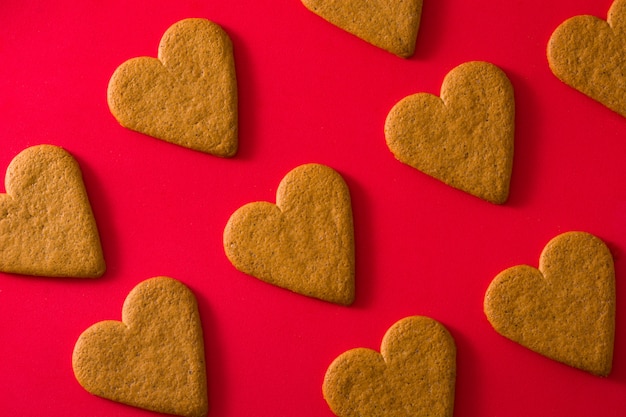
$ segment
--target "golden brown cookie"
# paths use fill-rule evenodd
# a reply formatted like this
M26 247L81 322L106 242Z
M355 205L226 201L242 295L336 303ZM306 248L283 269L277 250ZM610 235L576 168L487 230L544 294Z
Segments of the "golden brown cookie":
M549 65L553 73L563 82L606 106L626 118L626 48L626 0L616 0L609 9L607 22L594 16L585 15L572 17L561 24L553 33L548 43L547 54Z
M204 19L186 19L175 24L166 31L160 42L157 59L144 57L130 59L117 68L109 82L107 98L110 110L119 123L128 128L181 146L224 157L231 157L237 152L238 136L237 86L231 40L217 24Z
M279 185L276 196L276 205L266 202L250 203L238 209L230 218L224 230L223 242L226 255L237 269L271 284L305 295L348 306L354 299L354 243L352 213L349 191L341 176L329 167L316 164L308 164L297 167L286 175Z
M309 10L342 29L376 46L401 57L408 57L413 55L422 12L422 0L405 0L392 2L387 0L302 0L302 2Z
M485 314L496 331L506 337L532 350L552 359L597 375L606 376L611 372L615 323L615 281L613 259L608 249L600 239L583 232L569 232L558 236L549 242L544 249L539 260L539 269L524 265L510 268L502 272L493 280L486 293L484 303Z
M142 282L131 291L124 302L121 322L109 320L96 323L83 332L77 341L73 352L72 363L76 379L88 392L107 399L150 410L169 414L198 417L207 415L208 409L206 370L202 329L195 297L188 288L176 280L165 277L157 277Z
M380 353L366 348L358 348L347 351L334 360L327 370L323 384L323 395L332 411L339 417L379 416L392 417L451 417L453 413L456 372L456 347L453 339L444 326L432 319L421 316L412 316L400 320L389 329L382 340Z
M5 182L6 194L0 194L0 270L4 272L32 275L63 277L99 277L104 273L105 267L99 235L78 164L70 154L61 148L50 145L41 145L27 148L15 157L7 168Z
M514 147L514 97L512 85L506 76L498 67L486 62L469 62L456 67L445 77L441 89L441 97L420 93L406 97L396 104L389 113L385 125L385 135L388 147L397 159L451 186L496 204L504 203L508 197Z

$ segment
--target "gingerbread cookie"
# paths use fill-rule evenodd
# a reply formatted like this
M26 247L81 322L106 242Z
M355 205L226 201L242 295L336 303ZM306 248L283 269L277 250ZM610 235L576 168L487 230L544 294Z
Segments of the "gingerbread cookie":
M78 382L89 392L103 398L154 411L170 414L193 417L207 416L208 409L206 371L202 330L195 297L188 288L176 280L165 277L157 277L142 282L131 291L125 300L122 311L122 321L105 321L94 324L82 333L75 345L72 360L73 369Z
M165 32L159 46L158 59L146 57L133 58L119 66L110 79L107 98L110 110L119 123L128 128L184 147L224 157L231 157L237 152L238 136L237 86L231 40L217 24L204 19L186 19L175 24Z
M78 164L71 155L60 147L49 145L41 145L27 148L15 157L7 168L5 182L6 194L0 194L0 271L30 275L65 277L99 277L104 273L105 267L99 235Z
M504 73L495 65L484 62L469 62L456 67L443 80L440 98L426 93L414 94L403 99L394 106L388 115L385 125L385 135L388 147L397 159L451 186L496 204L503 204L508 198L514 147L514 98L512 85Z
M567 20L556 29L549 40L547 55L551 70L561 81L604 105L623 116L626 117L626 52L626 0L616 0L612 5L608 13L607 21L593 16L586 15L573 17Z
M502 272L493 280L486 293L484 303L485 314L496 331L506 337L528 348L552 359L597 375L607 376L611 371L615 325L615 276L612 256L605 244L598 238L583 232L569 232L558 236L548 243L541 254L538 269L525 265L512 267Z
M266 202L250 203L238 209L230 218L224 230L223 242L226 255L236 268L271 284L305 295L348 306L354 299L354 243L352 214L349 190L340 175L329 167L316 164L308 164L295 168L282 179L276 194L276 205Z
M419 29L422 9L422 0L408 0L397 2L392 2L384 0L371 0L366 2L358 0L302 0L303 4L311 11L333 24L354 35L374 45L401 57L410 57L414 53L417 34Z
M451 417L453 413L456 371L456 347L453 339L444 326L432 319L421 316L414 316L400 320L389 329L383 338L380 353L366 348L358 348L347 351L334 360L327 370L323 384L323 395L332 411L339 417L375 416L396 417Z

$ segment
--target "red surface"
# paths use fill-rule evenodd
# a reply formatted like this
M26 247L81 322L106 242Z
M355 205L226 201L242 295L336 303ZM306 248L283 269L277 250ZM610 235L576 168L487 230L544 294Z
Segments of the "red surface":
M625 416L626 404L626 119L560 82L549 70L544 52L551 32L566 18L584 13L605 18L612 0L425 1L415 56L405 61L341 31L308 11L298 0L79 1L3 0L0 9L0 173L17 153L28 146L45 143L63 146L78 159L101 234L108 270L97 280L53 279L0 274L0 416L148 416L152 413L92 396L76 382L71 367L71 352L79 333L97 321L120 318L123 299L138 282L157 275L171 276L190 286L198 298L204 329L212 416L332 416L321 394L322 377L331 361L343 351L359 346L378 349L383 334L394 322L408 315L427 315L446 325L458 347L455 416ZM493 277L504 268L520 264L536 265L543 246L553 237L568 230L585 230L605 240L615 257L617 288L617 324L613 373L605 380L549 360L495 334L482 312L483 294ZM276 186L289 170L307 161L327 164L343 175L352 194L356 241L356 303L350 307L336 306L276 288L234 270L222 251L222 230L230 214L248 201L274 201ZM221 25L233 39L240 99L240 152L229 161L179 147L121 128L106 106L106 84L115 67L133 56L155 56L160 37L171 24L186 17L205 17ZM384 142L383 125L388 110L404 96L422 91L437 94L446 72L469 60L487 60L505 70L515 88L517 125L511 196L504 206L496 206L451 188L395 160Z

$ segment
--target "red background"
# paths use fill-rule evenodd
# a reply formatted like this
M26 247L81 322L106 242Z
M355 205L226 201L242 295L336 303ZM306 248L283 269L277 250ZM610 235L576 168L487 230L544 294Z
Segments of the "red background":
M584 13L605 18L612 0L425 0L415 56L405 61L336 28L307 10L298 0L168 0L136 1L2 0L0 12L0 173L24 147L44 143L62 146L78 159L100 231L108 270L102 278L94 280L37 278L0 273L0 416L148 416L152 413L102 399L85 392L74 378L70 360L78 334L97 321L120 318L123 299L136 284L152 276L167 275L186 283L196 294L203 323L212 416L332 416L321 394L322 377L333 358L353 347L379 348L382 336L394 322L409 315L427 315L446 325L458 345L455 416L626 416L626 308L626 119L560 82L549 70L544 52L551 32L566 18ZM604 239L615 257L617 287L617 312L614 366L609 378L600 378L549 360L494 333L482 310L483 294L497 272L520 263L536 266L541 250L552 237L569 230L584 230ZM356 303L350 307L337 306L276 288L235 270L222 251L222 231L231 213L246 202L275 200L276 187L290 169L307 162L323 163L337 170L346 180L352 196L356 243ZM106 86L117 65L134 56L155 56L161 35L173 22L190 17L205 17L221 25L233 40L240 101L240 150L234 159L223 159L178 147L122 128L107 110ZM515 154L510 200L500 207L453 189L395 160L385 143L382 126L389 110L401 98L420 91L438 94L443 77L456 66L470 60L487 60L505 71L514 86L516 102Z

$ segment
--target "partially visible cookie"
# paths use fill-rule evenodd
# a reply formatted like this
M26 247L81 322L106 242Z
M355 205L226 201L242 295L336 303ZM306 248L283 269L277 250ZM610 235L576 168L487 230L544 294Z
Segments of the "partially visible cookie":
M15 157L7 168L5 182L6 194L0 194L0 271L30 275L64 277L99 277L104 273L105 267L99 235L78 164L71 155L60 147L49 145L40 145L25 149Z
M503 204L508 198L514 148L515 103L512 85L504 72L494 65L486 62L467 62L453 69L443 80L440 98L426 93L419 93L404 98L393 107L387 117L384 129L387 145L397 159L451 186L496 204Z
M599 239L590 234L582 232L568 232L554 238L545 247L540 257L538 269L525 265L512 267L500 273L490 285L485 295L484 310L489 321L498 333L532 350L552 359L597 375L606 376L611 372L615 326L615 276L612 256L605 244Z
M553 73L563 82L590 97L626 118L626 48L626 0L615 0L608 13L607 22L594 16L584 15L572 17L561 24L553 33L548 43L547 54L549 65Z
M453 413L456 372L456 347L453 339L444 326L432 319L421 316L412 316L400 320L389 329L382 340L380 353L366 348L358 348L347 351L334 360L327 370L323 384L323 395L332 411L339 417L381 416L390 417L451 417Z
M202 329L196 301L192 292L180 282L166 277L157 277L142 282L131 291L125 300L122 311L122 321L104 321L94 324L82 333L75 345L72 360L73 369L78 382L90 393L107 399L150 410L175 415L194 417L206 416L208 412L206 370Z
M276 205L266 202L256 202L245 205L232 214L224 230L223 243L226 256L237 269L271 284L288 289L297 293L339 304L348 305L354 301L354 245L352 211L349 191L341 176L331 168L317 164L307 164L295 168L282 179L276 194Z
M238 140L237 85L231 40L219 25L205 19L185 19L175 24L166 31L160 42L157 59L146 57L133 58L119 66L110 79L107 98L110 110L120 124L130 129L188 148L224 157L231 157L237 152Z
M417 34L419 29L422 9L422 0L404 0L400 1L376 0L363 1L359 0L302 0L303 4L311 11L333 24L354 35L378 47L401 57L410 57L414 53Z

